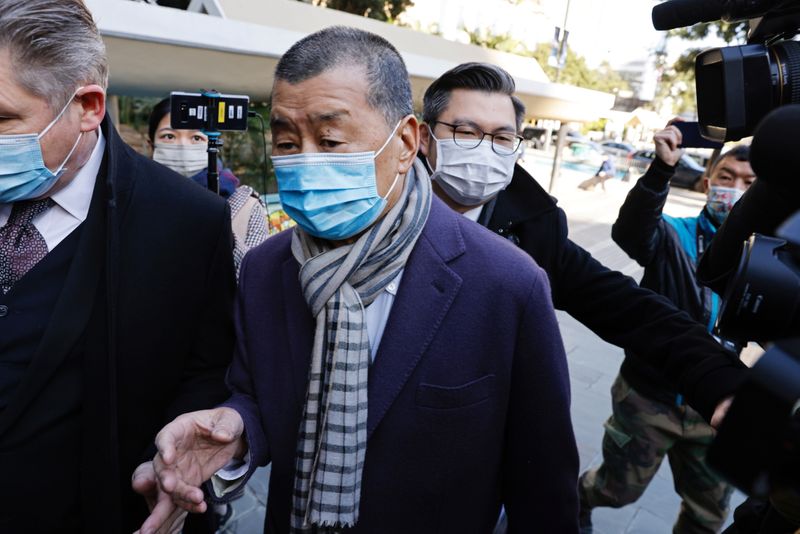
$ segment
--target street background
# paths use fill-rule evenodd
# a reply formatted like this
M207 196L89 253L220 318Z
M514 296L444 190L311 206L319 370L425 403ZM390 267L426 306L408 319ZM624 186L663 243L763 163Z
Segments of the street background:
M572 391L571 413L580 457L581 472L601 462L601 446L604 422L611 413L610 389L623 358L623 350L605 342L566 313L558 311L557 315L568 359ZM605 192L599 186L593 191L583 191L576 186L594 174L595 168L585 165L565 164L552 192L568 216L571 239L588 251L599 261L611 269L620 271L639 280L643 269L625 254L611 239L611 227L628 191L635 181L625 182L618 179L606 181ZM620 509L598 508L593 513L594 533L599 534L669 534L679 511L680 500L675 492L669 465L665 462L639 502ZM267 492L269 467L258 470L248 485L245 495L234 504L234 514L223 529L223 533L256 534L262 532ZM674 216L692 216L697 214L705 202L703 194L673 187L664 212ZM550 180L552 156L540 151L529 150L521 163L546 190ZM731 510L744 500L744 496L737 491L732 498Z

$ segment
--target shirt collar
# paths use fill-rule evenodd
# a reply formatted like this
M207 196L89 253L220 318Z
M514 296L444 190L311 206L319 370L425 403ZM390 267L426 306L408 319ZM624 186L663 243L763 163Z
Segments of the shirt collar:
M477 222L483 209L484 205L482 204L463 213L463 216L474 222Z
M101 129L97 129L98 138L91 155L86 164L80 169L75 177L62 189L51 195L52 200L73 217L81 221L85 220L88 214L95 183L102 161L105 150L105 141Z

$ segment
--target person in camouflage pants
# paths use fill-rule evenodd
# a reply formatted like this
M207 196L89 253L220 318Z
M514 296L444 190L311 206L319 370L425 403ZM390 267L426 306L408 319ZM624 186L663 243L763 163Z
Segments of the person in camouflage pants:
M583 509L601 506L621 507L637 500L655 475L666 455L673 473L676 491L684 500L673 532L688 533L701 533L718 532L725 520L732 487L722 482L707 465L705 458L708 447L713 438L714 432L698 413L686 405L670 407L661 402L655 402L639 394L619 375L612 388L613 413L606 423L602 448L604 462L600 467L584 473L580 480L579 491Z
M673 474L675 489L682 499L680 515L672 531L677 534L717 533L726 519L732 489L706 465L706 455L715 433L700 414L686 405L680 389L646 361L645 355L626 350L619 377L612 390L613 412L607 423L603 443L603 465L581 475L579 484L581 533L592 532L591 509L600 506L620 507L638 499L667 455ZM748 160L748 147L738 146L721 155L711 166L703 183L707 191L707 202L697 216L677 218L663 214L670 183L682 155L682 133L671 124L654 135L656 157L645 174L630 191L612 228L612 238L627 254L644 268L641 285L663 295L711 332L719 312L721 297L698 283L696 277L697 262L736 201L756 178ZM716 339L728 351L732 362L736 360L741 347L732 340Z

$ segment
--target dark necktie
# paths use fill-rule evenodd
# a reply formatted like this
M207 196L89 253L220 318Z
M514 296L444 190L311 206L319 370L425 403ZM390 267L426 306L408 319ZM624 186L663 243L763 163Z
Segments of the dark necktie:
M32 223L34 218L48 209L54 204L50 198L42 200L34 201L20 201L13 204L12 211L7 222L0 230L0 289L4 294L11 290L15 282L20 279L48 253L48 249L45 239Z

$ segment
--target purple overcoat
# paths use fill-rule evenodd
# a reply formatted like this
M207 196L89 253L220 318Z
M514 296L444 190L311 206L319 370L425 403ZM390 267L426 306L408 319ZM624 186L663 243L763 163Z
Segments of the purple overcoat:
M347 532L373 534L490 533L503 504L509 517L509 533L571 534L577 532L577 484L578 459L569 412L570 393L565 353L553 310L547 276L526 253L452 210L434 197L429 219L409 259L368 380L368 439L358 524ZM315 323L302 296L298 277L299 267L290 250L291 234L288 230L250 251L242 265L236 317L238 344L228 380L234 394L227 404L242 414L252 459L251 469L272 462L265 533L284 534L289 530L298 431L304 403Z

